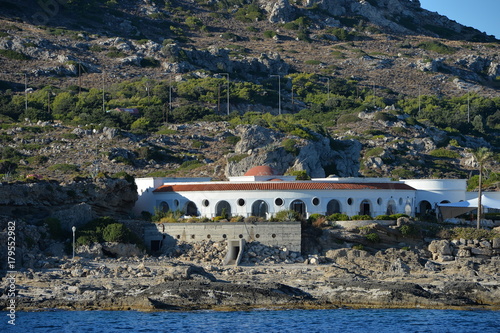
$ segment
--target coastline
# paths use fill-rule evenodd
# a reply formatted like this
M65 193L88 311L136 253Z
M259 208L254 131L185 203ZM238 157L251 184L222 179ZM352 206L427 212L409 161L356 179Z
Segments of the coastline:
M500 291L498 277L500 260L463 260L442 264L440 271L431 271L423 266L419 268L407 260L410 270L377 270L376 266L368 267L341 265L331 262L314 265L308 264L284 264L233 266L214 266L207 263L160 259L152 257L92 260L77 257L75 261L60 259L54 263L54 267L39 270L23 269L16 273L16 311L42 311L50 309L73 310L187 311L204 310L227 311L261 309L307 309L358 308L414 309L500 310ZM350 250L352 256L360 255L354 250ZM5 289L5 278L0 286ZM473 268L468 273L464 267ZM365 260L369 266L371 260ZM1 310L8 310L5 305Z

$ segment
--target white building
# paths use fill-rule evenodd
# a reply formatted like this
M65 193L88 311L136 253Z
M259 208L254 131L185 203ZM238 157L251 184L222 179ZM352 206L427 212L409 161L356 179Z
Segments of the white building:
M142 178L136 179L139 194L139 198L134 209L136 214L146 211L153 214L155 210L170 211L180 210L186 215L212 218L226 213L229 217L239 215L244 217L253 216L268 218L280 211L290 209L298 212L305 217L315 213L330 215L334 213L343 213L349 215L369 215L373 217L380 215L402 213L412 216L419 213L425 213L435 208L438 203L466 200L466 180L410 180L394 181L383 178L324 178L307 181L297 181L295 177L278 175L268 166L259 166L251 169L242 177L230 177L229 181L212 181L208 178Z

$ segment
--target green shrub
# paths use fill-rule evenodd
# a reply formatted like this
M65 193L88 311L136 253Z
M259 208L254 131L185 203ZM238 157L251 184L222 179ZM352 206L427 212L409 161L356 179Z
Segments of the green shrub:
M47 225L48 231L52 239L62 241L69 239L70 232L68 231L64 231L62 228L60 220L59 220L55 218L46 218L43 222Z
M297 156L299 152L299 150L296 146L297 143L296 140L292 139L285 139L284 141L283 139L282 146L284 147L285 151L295 156Z
M429 154L434 157L443 158L457 159L461 158L460 154L458 152L449 150L445 148L437 148L439 149L432 150Z
M106 52L106 56L110 58L123 58L127 57L127 53L126 55L124 52L116 50L110 50L107 54Z
M317 65L321 64L321 61L312 59L308 60L307 61L306 59L305 64L310 65Z
M353 220L372 220L372 217L368 215L354 215L350 218Z
M327 219L330 221L349 221L350 219L350 218L347 214L339 213L335 213L333 214L328 216Z
M440 42L434 41L427 41L429 42L424 42L419 44L417 47L420 48L430 51L432 51L441 54L452 54L456 52L456 48L450 47Z
M6 57L6 58L14 60L29 60L30 58L26 55L22 53L12 50L0 49L0 56Z
M456 227L451 229L448 238L453 239L457 239L476 240L487 239L491 240L495 238L500 238L500 233L483 229L479 229L468 227Z
M190 160L182 163L179 167L179 169L185 169L190 170L195 169L203 165L204 164L197 160Z
M84 232L85 234L81 236L79 236L76 240L76 245L79 246L86 245L90 245L94 243L98 243L100 241L95 233L96 232Z
M301 220L301 217L299 213L293 210L280 210L282 211L277 212L275 216L276 220L280 222L294 221L298 221Z
M224 138L225 143L232 145L236 145L241 139L241 137L237 136L228 136Z
M265 38L272 38L276 36L276 32L272 30L265 30L263 34Z
M361 121L361 120L357 115L357 114L352 113L354 114L345 114L340 116L337 121L337 124L344 124L353 123Z
M377 112L374 117L374 120L377 121L393 121L391 122L397 121L397 117L392 114L385 112Z
M160 61L152 57L144 57L140 62L141 67L160 67L161 65Z
M384 153L384 147L374 147L376 148L372 148L366 151L365 156L366 157L380 156L381 155Z
M376 233L370 233L365 236L365 237L368 241L374 243L378 243L380 242L380 238L378 234Z
M308 219L308 222L312 224L313 223L318 219L320 218L324 218L325 216L323 214L315 213L313 214L311 214Z
M308 175L306 170L293 170L291 171L286 173L286 175L295 176L296 178L296 180L311 180L311 177Z
M67 174L77 172L79 171L79 167L73 164L68 164L62 163L64 164L55 164L48 167L48 170L53 171L55 171Z
M419 235L420 235L420 228L414 224L405 224L400 227L399 230L403 236L410 237L415 237Z
M390 215L379 215L375 217L374 220L391 220Z
M134 176L131 175L124 171L119 171L121 172L116 173L111 176L111 178L118 179L125 179L128 183L133 184L135 184L135 180Z
M245 158L249 156L246 154L238 154L240 155L235 155L228 158L228 162L237 163L244 159Z
M126 226L121 223L114 223L108 225L104 228L102 233L102 237L105 242L114 242L129 243L130 239L130 232Z
M235 18L240 21L249 23L262 20L265 17L258 5L254 4L250 4L238 9L238 10L235 15Z

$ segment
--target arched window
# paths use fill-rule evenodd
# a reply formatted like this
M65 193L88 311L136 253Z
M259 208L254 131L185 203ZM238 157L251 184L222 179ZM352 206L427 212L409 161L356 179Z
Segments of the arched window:
M299 199L292 201L290 205L290 209L295 211L304 217L306 214L306 208L305 203L301 200L297 200Z
M230 204L226 201L222 200L224 201L219 201L216 206L216 216L221 216L224 214L228 217L232 216L231 215L231 208Z
M370 201L365 199L365 200L362 201L360 205L360 215L366 215L371 216L371 206Z
M390 199L387 204L387 208L386 213L387 215L391 215L396 214L396 204L394 200L392 199Z
M198 209L195 203L191 201L187 203L186 208L186 215L189 216L198 216L200 215L198 211Z
M326 214L329 215L331 215L335 213L339 213L341 212L341 208L339 200L333 199L329 201L327 205L327 210Z
M422 215L430 214L432 209L432 207L431 203L425 200L424 200L420 202L419 207L419 213Z
M170 209L168 203L167 203L164 201L162 201L159 206L160 211L163 212L168 212Z
M256 200L252 205L252 210L251 215L253 216L266 218L268 211L268 206L266 202L262 200Z

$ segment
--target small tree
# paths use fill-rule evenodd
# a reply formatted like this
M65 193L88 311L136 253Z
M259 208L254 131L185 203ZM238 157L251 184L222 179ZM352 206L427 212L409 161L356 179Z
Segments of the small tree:
M479 174L478 193L477 221L477 229L480 229L480 224L482 213L482 176L484 168L485 163L494 155L488 148L484 147L479 147L476 151L472 152L472 156L478 165Z

